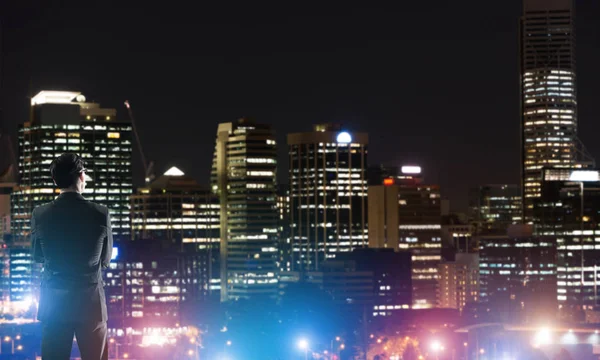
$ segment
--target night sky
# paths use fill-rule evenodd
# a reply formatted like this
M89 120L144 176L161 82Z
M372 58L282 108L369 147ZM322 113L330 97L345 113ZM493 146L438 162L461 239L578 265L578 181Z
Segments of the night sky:
M1 103L3 119L0 126L16 138L16 126L28 118L28 97L40 90L76 90L105 107L117 107L120 117L127 118L123 100L131 100L147 158L155 160L160 174L174 164L203 183L208 183L217 124L246 116L274 125L280 146L280 182L286 182L287 163L285 137L288 132L309 131L314 123L341 122L348 129L370 133L369 164L421 164L428 182L439 183L455 210L466 209L468 187L486 183L519 183L518 18L521 12L521 1L394 1L387 5L322 2L314 7L305 2L198 2L160 1L155 7L148 2L2 0L0 11L3 26ZM600 159L600 109L600 1L577 1L577 45L580 137L594 156ZM134 172L141 182L141 164L135 152Z

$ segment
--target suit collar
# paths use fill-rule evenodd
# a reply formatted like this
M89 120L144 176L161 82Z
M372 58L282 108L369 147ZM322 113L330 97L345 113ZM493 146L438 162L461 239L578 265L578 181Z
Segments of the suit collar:
M57 198L57 200L60 199L74 199L85 200L85 198L80 193L76 192L63 192L65 193L61 193Z

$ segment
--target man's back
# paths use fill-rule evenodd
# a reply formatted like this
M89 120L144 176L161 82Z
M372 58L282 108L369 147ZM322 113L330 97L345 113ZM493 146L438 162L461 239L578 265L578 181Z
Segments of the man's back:
M108 209L85 200L81 194L85 191L87 170L83 158L76 153L65 153L54 160L50 167L50 173L61 194L56 200L35 209L32 214L31 224L32 254L35 261L44 263L37 319L42 322L42 359L47 360L69 360L74 336L76 337L83 360L108 360L107 333L107 310L101 270L109 265L112 253L112 234Z
M89 285L102 283L101 272L101 267L107 267L110 260L109 254L112 247L112 239L109 216L107 208L87 201L78 192L64 192L54 202L35 208L32 218L32 237L34 241L33 255L35 260L44 263L43 285L52 288L71 289Z

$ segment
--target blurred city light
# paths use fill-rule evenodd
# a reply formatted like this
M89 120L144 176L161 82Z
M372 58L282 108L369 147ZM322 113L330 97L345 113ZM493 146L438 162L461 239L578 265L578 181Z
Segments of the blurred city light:
M300 348L302 350L307 350L309 345L307 340L305 339L300 339L298 342L298 348Z
M443 347L439 341L433 341L430 346L433 351L436 352L443 350Z
M543 345L547 345L551 343L552 341L552 334L549 328L542 328L536 332L533 339L532 344L533 346L537 348Z

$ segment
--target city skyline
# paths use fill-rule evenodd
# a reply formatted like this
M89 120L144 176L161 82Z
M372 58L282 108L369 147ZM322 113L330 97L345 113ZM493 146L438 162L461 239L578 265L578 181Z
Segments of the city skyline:
M121 111L121 103L128 98L134 106L148 157L156 161L161 171L175 164L202 183L207 183L212 143L211 135L219 122L231 121L246 115L273 126L280 144L288 133L305 130L304 122L341 122L351 130L365 132L381 140L371 147L370 162L387 164L418 163L428 170L427 181L441 184L443 195L450 197L451 207L466 210L464 196L470 187L491 182L518 183L518 100L517 21L522 9L516 4L495 4L493 13L484 10L483 5L470 3L427 7L415 3L398 8L351 5L324 8L319 16L305 9L295 16L281 14L268 21L277 8L258 17L259 9L234 9L231 19L216 26L228 13L219 7L205 10L216 18L196 28L192 19L184 17L180 25L160 27L163 37L152 28L147 36L132 28L145 29L162 15L166 24L174 23L181 10L168 10L131 18L136 8L124 8L116 14L102 7L87 8L88 24L71 36L90 40L89 50L59 36L82 25L72 15L84 9L75 7L55 8L16 6L16 16L3 22L4 55L2 80L3 126L10 134L27 116L27 94L58 87L82 91L86 96ZM577 10L578 40L578 56L580 134L593 156L600 150L590 137L595 131L593 100L598 94L594 85L600 82L593 66L600 57L596 16L600 10L596 4L580 3ZM411 19L400 25L399 18L419 18L421 14L432 18L428 28L420 26L418 33L407 32ZM215 38L201 38L193 49L177 47L191 40L190 34L205 31ZM445 45L452 36L439 37L441 29L453 28L458 40ZM36 25L27 30L16 30L26 15ZM55 15L53 23L39 21L45 10ZM141 163L134 158L135 179L141 178ZM288 41L269 31L278 25ZM478 76L489 66L495 69L489 76ZM287 174L287 164L281 163L278 175ZM156 76L147 77L149 69L161 69ZM112 56L131 50L130 57ZM489 94L468 89L486 89L491 86ZM285 159L285 149L279 149L279 159ZM111 26L94 19L111 19ZM181 135L184 126L194 129ZM250 24L243 19L257 15ZM210 29L228 30L220 35ZM480 41L493 36L499 41ZM175 39L171 46L162 38ZM301 34L292 29L301 24ZM68 55L81 50L81 56ZM172 129L163 125L168 121Z

